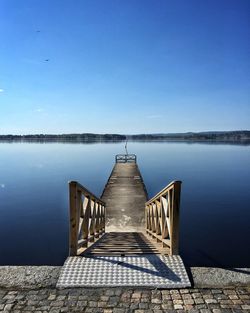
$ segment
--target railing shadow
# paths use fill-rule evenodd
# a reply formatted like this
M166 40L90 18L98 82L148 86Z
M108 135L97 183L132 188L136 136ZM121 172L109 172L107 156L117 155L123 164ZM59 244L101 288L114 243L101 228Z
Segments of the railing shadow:
M156 269L154 270L126 262L126 258L129 258L127 257L122 257L123 260L121 261L114 260L110 258L98 256L89 256L89 258L92 258L96 260L100 260L106 262L119 266L129 269L139 271L139 272L149 274L153 276L162 278L173 281L174 282L180 282L181 278L174 273L159 257L158 255L146 255L146 253L143 257L147 259L150 264ZM135 256L132 258L142 258L139 256Z
M173 270L157 255L157 249L153 248L143 233L136 233L132 232L130 233L107 233L88 249L83 254L83 256L96 260L100 260L106 262L129 269L137 271L176 282L180 282L181 280L179 276L175 274ZM137 260L143 260L144 257L144 262L138 265ZM98 250L102 250L101 255L94 254L99 252ZM135 262L131 263L131 257L135 258ZM142 253L142 255L138 255L138 253ZM95 248L97 248L97 252L96 252Z
M97 253L95 249L102 251L103 255L114 255L114 253L119 256L127 256L132 254L135 255L143 253L148 254L153 254L158 252L156 248L151 244L149 244L144 235L140 233L128 232L120 233L114 232L110 232L112 233L107 233L102 236L97 242L83 252L84 255L89 254L93 254Z

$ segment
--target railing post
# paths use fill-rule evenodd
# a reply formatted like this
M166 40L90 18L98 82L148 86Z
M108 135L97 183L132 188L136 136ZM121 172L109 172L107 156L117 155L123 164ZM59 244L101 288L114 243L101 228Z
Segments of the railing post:
M84 213L84 218L82 227L83 231L82 239L86 241L83 246L87 247L88 245L89 227L89 222L91 211L90 213L91 207L90 197L85 196L83 205Z
M177 255L179 252L179 218L180 202L181 182L177 180L174 184L174 187L172 191L172 202L171 209L170 222L171 228L170 226L171 232L170 236L171 240L170 251L170 255Z
M70 182L69 183L69 191L70 217L70 222L69 241L69 252L70 256L74 256L77 255L78 231L79 219L79 215L77 211L77 203L78 201L77 196L78 198L77 191L77 183L74 181Z

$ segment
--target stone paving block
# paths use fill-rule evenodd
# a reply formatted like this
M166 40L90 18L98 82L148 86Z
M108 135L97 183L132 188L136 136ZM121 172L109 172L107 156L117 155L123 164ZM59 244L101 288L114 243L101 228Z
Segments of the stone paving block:
M240 307L244 310L250 310L250 305L243 305Z
M232 288L226 290L226 295L223 289L215 291L221 291L221 293L211 291L210 296L208 291L197 289L193 293L193 289L188 289L183 293L179 289L167 290L133 289L119 289L117 293L116 288L109 289L103 288L91 289L83 288L81 289L62 290L50 289L34 290L34 292L20 290L13 290L6 292L0 292L0 299L3 303L0 304L0 312L23 313L33 312L52 313L62 312L77 313L104 313L105 311L115 313L132 313L138 310L145 313L164 312L191 312L195 313L199 312L226 313L250 312L249 295L249 289L242 288L240 293L235 295ZM217 295L225 295L227 299L218 299ZM176 297L181 296L181 299L170 300L172 296ZM240 295L245 297L236 299ZM6 303L9 301L15 301L12 303ZM3 300L6 295L7 299ZM238 291L235 287L234 291Z

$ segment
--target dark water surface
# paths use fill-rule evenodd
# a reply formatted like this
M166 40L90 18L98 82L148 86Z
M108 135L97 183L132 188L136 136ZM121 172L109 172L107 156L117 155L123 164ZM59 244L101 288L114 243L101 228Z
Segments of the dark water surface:
M139 166L150 198L171 181L177 179L183 181L181 202L180 253L187 265L205 266L250 267L250 146L194 143L135 143L129 143L129 152L137 154ZM63 263L68 253L68 180L77 180L97 195L100 195L113 167L115 154L124 152L124 143L71 144L53 143L40 144L34 143L0 143L0 265L13 264L17 265L30 264L39 265L43 264L58 265Z

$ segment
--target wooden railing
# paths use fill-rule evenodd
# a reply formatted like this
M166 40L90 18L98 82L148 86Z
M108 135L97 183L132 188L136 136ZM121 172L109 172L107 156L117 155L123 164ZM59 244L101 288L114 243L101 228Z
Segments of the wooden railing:
M116 163L136 163L136 159L137 159L135 154L120 154L116 155L115 159Z
M162 246L166 248L166 252L170 255L178 254L179 238L179 211L180 203L181 181L173 181L166 187L155 196L146 203L145 210L146 228L146 232L156 239L157 241L162 243Z
M105 203L85 188L75 181L69 182L70 206L70 224L69 253L72 256L78 255L82 253L85 249L105 232Z

